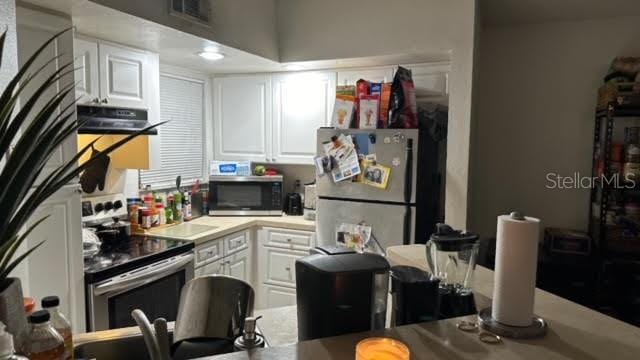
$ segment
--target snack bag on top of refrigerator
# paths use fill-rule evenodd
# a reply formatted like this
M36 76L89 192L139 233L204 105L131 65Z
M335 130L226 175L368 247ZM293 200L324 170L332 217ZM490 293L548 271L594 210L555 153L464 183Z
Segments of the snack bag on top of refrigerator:
M391 93L391 99L390 103L391 113L389 121L389 128L418 128L417 109L414 84L412 79L412 75L410 70L402 67L398 67L392 84Z
M389 111L392 83L382 83L382 91L380 99L379 111L378 118L378 128L387 128L389 121Z

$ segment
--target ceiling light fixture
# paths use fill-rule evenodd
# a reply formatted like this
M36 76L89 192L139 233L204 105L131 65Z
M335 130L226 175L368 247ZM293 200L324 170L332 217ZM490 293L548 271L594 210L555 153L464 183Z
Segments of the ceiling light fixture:
M222 59L226 56L224 54L214 51L202 51L198 53L199 56L207 60L213 61Z

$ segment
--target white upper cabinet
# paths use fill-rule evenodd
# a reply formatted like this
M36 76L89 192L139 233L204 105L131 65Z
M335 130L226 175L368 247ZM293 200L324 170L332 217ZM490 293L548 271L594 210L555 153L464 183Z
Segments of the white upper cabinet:
M214 90L214 155L216 160L245 160L265 162L271 158L270 148L271 128L271 114L272 104L271 75L241 75L215 78L213 82Z
M76 83L76 95L79 103L88 103L98 101L99 97L99 87L98 78L99 74L98 63L98 43L78 38L74 38L74 58L76 71L74 75Z
M101 101L105 104L116 106L139 108L147 108L147 81L148 71L147 54L106 44L99 43L100 88Z
M338 71L338 78L337 85L355 85L356 81L360 79L364 79L373 82L392 82L394 73L394 67L383 67L360 69L353 69L341 71Z
M450 64L420 64L418 65L401 65L412 71L412 78L415 86L416 98L419 100L431 100L437 102L448 95L448 78L450 71Z
M84 37L80 38L76 37L74 41L74 50L76 88L76 94L81 104L100 104L112 106L149 109L154 106L154 100L159 90L156 79L159 75L158 55L144 51L132 49Z
M316 130L321 127L330 125L335 96L336 78L336 72L308 72L306 73L280 74L274 76L273 81L274 96L273 121L272 162L295 164L313 164L313 158L316 152Z

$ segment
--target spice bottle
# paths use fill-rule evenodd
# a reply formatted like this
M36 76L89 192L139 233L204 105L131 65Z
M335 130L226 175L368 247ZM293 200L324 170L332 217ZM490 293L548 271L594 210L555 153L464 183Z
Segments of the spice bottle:
M65 346L65 359L73 359L73 349L72 330L70 322L66 318L59 310L60 299L56 296L46 296L41 301L42 308L49 311L51 318L51 323L53 327L63 338Z
M31 360L61 360L65 359L65 349L63 337L52 327L50 320L50 313L46 310L40 310L33 313L29 316L30 328L23 345L24 349L20 352Z
M161 203L156 203L156 210L158 214L159 218L158 224L161 225L167 224L166 223L166 215L164 207L165 206Z
M144 208L142 209L141 218L141 227L144 229L150 229L152 224L151 221L151 217L150 210L146 208Z
M183 218L182 207L182 195L179 191L174 194L174 201L173 216L174 222L178 223L182 222Z
M167 198L167 203L165 208L165 212L166 224L171 224L174 222L173 219L173 206L174 208L173 201L173 197L174 196L170 195Z

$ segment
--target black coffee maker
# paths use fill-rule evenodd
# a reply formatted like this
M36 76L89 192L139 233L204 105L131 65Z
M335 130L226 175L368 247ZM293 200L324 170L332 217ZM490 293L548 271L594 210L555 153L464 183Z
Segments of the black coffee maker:
M384 328L385 324L389 276L389 264L384 257L374 254L361 254L334 247L327 247L313 250L311 255L296 261L296 270L298 330L298 341L307 340Z

